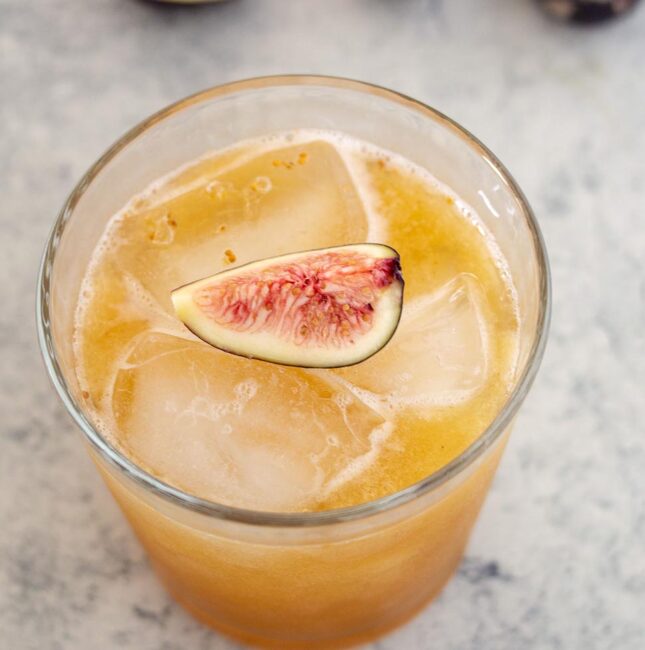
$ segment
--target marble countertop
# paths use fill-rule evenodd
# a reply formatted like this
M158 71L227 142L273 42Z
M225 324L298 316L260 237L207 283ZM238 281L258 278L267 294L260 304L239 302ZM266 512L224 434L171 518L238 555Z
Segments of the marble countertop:
M539 216L552 261L554 293L552 336L539 377L524 409L460 571L435 604L402 629L369 647L381 650L513 650L584 649L641 650L645 645L645 122L645 5L627 19L598 29L571 29L546 20L530 0L328 0L324 2L243 0L202 7L174 7L133 0L0 0L0 183L2 202L0 240L0 413L0 650L231 650L238 646L195 623L159 588L143 554L89 462L77 432L50 387L39 358L34 329L34 287L38 261L49 227L67 194L90 163L127 128L164 105L198 89L238 78L282 72L314 72L354 77L392 87L430 103L461 122L490 146L515 174Z

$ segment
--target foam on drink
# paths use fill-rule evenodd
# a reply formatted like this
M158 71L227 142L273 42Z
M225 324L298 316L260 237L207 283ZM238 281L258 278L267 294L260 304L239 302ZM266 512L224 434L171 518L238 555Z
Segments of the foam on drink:
M201 158L157 181L128 204L108 224L83 283L78 309L75 345L78 375L96 423L106 437L132 460L161 479L199 496L241 507L279 511L314 510L360 502L400 489L438 469L474 440L498 410L513 377L517 342L517 314L514 290L502 256L478 216L430 174L405 159L342 134L301 130L254 140ZM168 294L174 288L232 265L289 252L362 241L378 241L395 246L401 252L406 291L402 321L391 342L373 357L351 368L324 371L282 367L228 355L199 341L174 317Z

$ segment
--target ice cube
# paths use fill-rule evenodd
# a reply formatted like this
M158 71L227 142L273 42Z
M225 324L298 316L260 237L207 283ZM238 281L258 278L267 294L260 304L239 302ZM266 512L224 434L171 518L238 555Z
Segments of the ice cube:
M214 178L201 178L201 185L192 184L190 191L176 195L177 180L170 184L168 201L162 201L164 189L160 188L155 198L156 204L126 218L121 223L119 258L121 268L137 277L164 308L171 311L169 292L177 287L235 265L290 252L326 247L352 242L365 241L368 230L367 217L351 176L340 154L331 144L323 141L314 141L270 151L240 160L230 168L219 170Z
M110 262L94 273L91 288L84 287L82 297L84 301L81 312L83 327L75 332L75 353L82 362L76 370L82 388L91 395L94 405L110 405L115 370L127 357L141 335L150 329L171 334L176 337L197 340L195 336L171 313L158 300L135 276L119 267L116 263Z
M224 230L212 229L199 235L177 261L178 283L182 284L228 267L230 263L222 252L229 250L235 255L235 265L280 254L364 240L367 233L367 219L344 162L333 146L325 142L311 142L303 145L284 148L260 155L216 178L216 187L209 198L212 217Z
M489 360L489 339L483 306L484 299L477 279L468 273L458 276L429 295L419 297L404 305L400 324L392 340L378 353L361 364L336 371L322 371L327 377L339 382L384 415L403 407L438 407L460 403L472 397L484 384L488 376Z
M372 463L389 432L388 422L342 386L331 390L328 383L304 371L251 361L216 350L202 343L183 340L164 334L151 333L142 337L118 373L113 392L113 411L120 444L132 459L164 480L192 493L221 502L254 509L284 511L311 508L332 489L349 480Z

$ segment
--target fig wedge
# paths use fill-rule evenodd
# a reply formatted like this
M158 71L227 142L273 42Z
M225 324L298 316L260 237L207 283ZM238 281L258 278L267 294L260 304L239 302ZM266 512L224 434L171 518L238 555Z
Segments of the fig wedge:
M219 349L242 356L292 366L326 368L349 366L359 363L378 352L392 337L400 319L404 286L398 252L388 246L371 242L293 253L252 262L185 285L173 291L171 297L177 317L199 338Z

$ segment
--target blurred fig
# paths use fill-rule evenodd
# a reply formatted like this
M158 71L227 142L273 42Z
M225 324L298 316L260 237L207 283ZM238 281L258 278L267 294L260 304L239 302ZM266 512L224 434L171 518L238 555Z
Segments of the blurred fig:
M624 14L633 8L640 0L537 0L547 13L563 21L581 24L587 24L603 22Z

